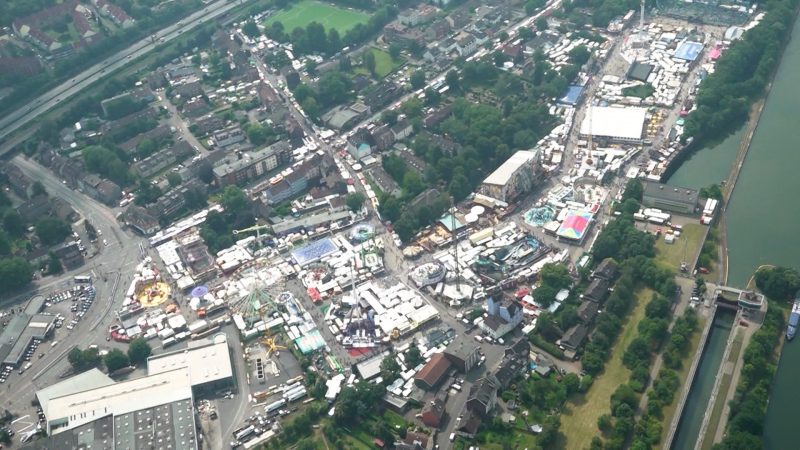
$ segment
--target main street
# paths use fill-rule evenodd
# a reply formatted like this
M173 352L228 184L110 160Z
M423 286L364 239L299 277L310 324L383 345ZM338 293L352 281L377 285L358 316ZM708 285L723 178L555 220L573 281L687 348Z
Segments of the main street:
M0 119L0 140L54 107L59 103L88 88L94 83L129 64L133 60L140 57L166 43L199 26L204 22L220 16L241 4L237 2L229 2L225 0L218 1L172 25L167 27L137 42L126 49L90 67L74 77L29 102L27 107L15 111Z

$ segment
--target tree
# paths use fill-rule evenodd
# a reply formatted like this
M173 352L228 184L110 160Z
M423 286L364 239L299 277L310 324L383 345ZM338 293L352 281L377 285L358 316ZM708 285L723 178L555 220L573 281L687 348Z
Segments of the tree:
M721 188L718 184L713 184L709 186L701 188L698 195L702 198L712 199L719 200L723 200L723 194Z
M131 363L142 365L146 363L147 359L150 355L152 350L147 341L143 338L138 338L131 341L127 351L127 355Z
M37 180L32 185L32 196L34 197L43 196L47 196L47 192L45 188L41 182Z
M389 55L391 56L392 60L396 61L400 58L401 54L401 47L393 43L389 47Z
M169 172L166 177L170 187L175 187L180 185L182 181L181 177L178 173L174 172Z
M539 274L542 284L546 284L551 286L555 289L561 289L569 287L572 283L572 279L566 266L562 264L547 263L542 266Z
M775 300L788 300L794 297L800 289L800 272L792 268L778 266L776 267L762 267L757 270L755 274L755 278L756 286L768 297Z
M453 91L458 91L460 87L460 80L458 72L454 70L450 70L446 75L445 80L448 87Z
M274 135L274 131L257 123L249 123L246 129L249 141L255 146L259 146L267 142L268 139Z
M57 218L52 217L48 217L38 221L35 225L35 230L38 237L42 243L48 246L63 242L66 237L71 234L71 227L65 222Z
M419 89L425 86L426 77L424 70L420 69L414 71L410 77L410 83L413 89Z
M612 425L612 420L611 416L607 414L604 414L599 417L597 422L598 428L599 430L603 432L607 432L611 429Z
M548 21L546 17L542 16L535 21L534 24L537 29L538 30L542 31L547 29L548 27Z
M362 56L363 60L363 64L366 69L374 76L376 67L376 61L375 54L371 50L367 50Z
M385 109L381 114L381 119L386 125L392 126L396 124L399 114L397 110L391 109Z
M575 47L569 52L570 62L578 66L581 66L587 62L591 57L591 53L586 46L580 45Z
M400 369L399 363L396 360L395 356L390 354L383 359L380 366L381 372L381 376L386 384L390 383L394 381L397 377L399 373Z
M110 374L118 370L130 366L130 361L128 357L125 353L118 349L114 349L104 356L104 363Z
M249 205L249 201L243 191L236 186L226 186L223 191L221 197L221 203L222 205L228 213L236 214L245 210Z
M421 354L419 347L417 346L415 342L412 342L409 347L405 355L405 362L408 367L415 367L424 362L425 361Z
M301 102L301 107L310 118L317 118L320 112L320 108L316 100L312 97L308 97Z
M257 25L254 20L250 19L250 20L246 21L242 27L242 31L248 36L252 38L256 38L261 34L259 29Z
M353 212L357 212L361 209L363 205L365 200L365 196L360 192L355 192L346 196L345 200L347 205Z
M8 208L3 216L3 230L7 232L11 237L18 238L23 236L26 231L26 225L20 214L14 208Z
M98 348L94 347L83 350L75 347L68 354L68 360L75 372L82 372L92 368L100 366L102 362L102 358L100 357Z
M158 149L158 144L152 139L148 138L144 138L136 145L137 155L141 158L145 158L155 153Z
M47 271L47 275L52 275L59 274L63 272L63 268L61 262L54 252L49 252L48 258Z

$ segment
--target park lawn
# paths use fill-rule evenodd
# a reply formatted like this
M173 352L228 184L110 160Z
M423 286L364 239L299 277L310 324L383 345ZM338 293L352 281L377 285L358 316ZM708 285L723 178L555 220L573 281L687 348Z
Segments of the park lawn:
M628 383L631 371L623 365L622 360L623 355L628 346L637 334L637 326L644 317L647 304L652 297L653 291L649 289L641 289L637 293L634 307L624 324L622 331L612 348L611 356L605 365L603 373L596 377L594 383L586 394L578 394L572 397L568 402L561 417L560 435L568 441L560 443L558 448L567 449L584 449L589 447L592 438L600 434L597 425L597 420L601 415L610 413L610 397L620 384Z
M680 235L672 244L667 244L664 240L664 235L659 236L655 244L656 252L656 261L669 268L676 271L680 270L680 264L684 261L691 265L694 261L691 259L695 258L703 244L702 240L705 232L705 226L698 224L685 224Z
M391 73L404 62L403 58L396 61L392 59L388 52L375 48L371 48L367 50L375 55L375 76L378 80L384 78ZM370 75L367 69L361 64L353 67L354 72L358 74Z
M697 329L693 333L690 340L686 355L683 360L682 368L676 373L680 382L680 386L684 386L686 382L691 365L700 343L702 332L706 324L706 317L698 313L697 317L698 321ZM661 440L655 448L663 448L663 442L666 437L680 398L681 391L675 393L672 402L664 407L662 411L663 416L662 423L662 429Z
M281 11L267 19L264 23L267 27L278 20L283 24L285 32L290 35L295 28L299 27L304 28L312 22L317 22L324 26L326 30L336 29L341 36L358 24L366 24L370 16L366 13L355 9L347 9L314 0L302 0L286 10Z

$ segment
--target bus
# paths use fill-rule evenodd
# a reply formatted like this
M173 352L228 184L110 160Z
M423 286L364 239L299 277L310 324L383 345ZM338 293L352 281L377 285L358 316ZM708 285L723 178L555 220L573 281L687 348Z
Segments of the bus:
M75 284L80 285L91 285L92 282L91 277L87 275L88 276L75 276L73 280Z

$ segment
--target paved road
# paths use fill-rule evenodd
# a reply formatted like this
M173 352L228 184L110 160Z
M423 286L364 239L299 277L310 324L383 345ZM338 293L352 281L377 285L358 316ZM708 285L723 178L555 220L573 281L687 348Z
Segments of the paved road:
M13 160L27 176L42 182L50 196L58 196L69 202L75 210L95 226L109 243L107 247L102 245L98 254L88 261L83 267L33 287L46 296L53 288L66 286L73 275L93 272L97 294L95 302L74 330L68 332L65 327L57 330L55 340L59 341L58 346L50 348L50 343L43 343L41 347L45 354L43 358L33 361L33 367L21 377L15 371L7 382L3 393L2 406L16 414L35 414L30 404L36 390L59 381L59 377L69 366L65 356L72 346L86 347L91 344L104 344L105 330L115 317L111 312L121 306L125 291L132 278L133 270L139 261L138 243L141 239L120 229L113 210L80 193L73 191L61 182L48 170L32 160L17 155Z
M131 61L144 55L161 45L176 38L186 31L193 29L202 23L217 17L238 6L239 2L228 2L224 0L220 0L209 5L202 10L190 15L176 24L167 27L157 32L158 41L153 42L151 35L139 41L122 51L87 69L74 77L28 103L28 106L18 110L0 119L0 139L6 136L41 115L47 112L61 102L84 90L97 81L107 76L116 70L128 65Z

